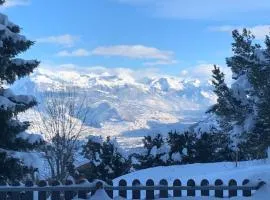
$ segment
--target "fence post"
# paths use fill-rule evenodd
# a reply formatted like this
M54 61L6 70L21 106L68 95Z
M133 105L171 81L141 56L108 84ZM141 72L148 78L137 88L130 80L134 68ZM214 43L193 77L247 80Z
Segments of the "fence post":
M104 188L103 182L100 181L96 182L96 183L95 187L96 191Z
M87 199L87 191L83 190L79 191L78 192L78 198L85 199ZM87 180L83 179L81 180L80 180L76 183L79 184L83 184L87 182Z
M24 200L33 200L34 196L33 195L33 191L28 191L26 192L25 192L24 196L21 198ZM33 187L34 184L33 183L31 180L27 180L25 183L25 187Z
M20 192L11 192L11 198L12 200L16 200L20 199ZM15 181L12 183L12 187L16 187L20 186L20 182L19 181Z
M187 192L187 196L195 196L195 189L188 189ZM187 182L187 186L195 186L195 181L193 179L189 179Z
M243 195L244 197L248 197L251 196L251 190L250 189L247 189L243 190ZM243 186L247 185L250 181L247 179L245 179L242 183Z
M173 192L173 197L181 197L182 195L182 190L180 189L174 189ZM175 179L177 180L174 180L173 185L174 186L181 186L181 181L179 179Z
M106 190L107 193L110 198L113 198L113 190ZM112 180L108 180L110 181L107 181L107 184L111 186L113 186L113 184Z
M153 200L155 198L154 195L154 190L152 189L147 189L146 192L146 199ZM152 179L148 179L146 182L146 186L154 186L154 181Z
M141 193L139 189L133 189L132 192L132 199L140 199L141 197L140 193L141 195ZM141 184L139 180L137 179L136 179L132 182L132 186L136 186L134 187L139 186L141 185Z
M223 198L223 190L221 189L215 189L215 197L218 197ZM215 182L215 186L222 186L223 185L223 181L221 179L217 179Z
M237 190L235 189L229 189L229 197L232 197L237 196ZM231 179L228 184L230 186L237 186L237 184L236 180L232 179Z
M209 196L209 189L202 189L201 192L201 196ZM209 186L209 181L205 179L204 178L201 182L201 186Z
M127 190L119 190L119 195L120 197L127 198ZM123 179L122 178L119 182L119 186L127 186L127 182Z
M60 200L60 191L53 191L51 195L51 200ZM56 180L54 180L53 182L52 180L51 186L59 186L60 184L60 182Z
M75 191L66 191L65 190L64 195L65 200L72 200L76 193ZM71 180L66 180L65 183L66 186L72 185L73 183L73 181Z
M5 192L0 192L0 199L2 200L6 200L7 197L7 193ZM0 186L6 186L7 184L3 178L0 178Z
M46 191L39 191L38 194L38 200L46 200L47 199L46 194L47 196ZM46 181L42 180L38 183L39 188L40 187L46 187L47 185Z
M159 193L159 197L162 198L168 198L168 190L166 189L160 189ZM162 179L159 183L160 186L168 186L168 182L164 179Z
M100 190L104 189L104 185L102 181L97 181L95 185L95 193L92 194L91 196L92 196L99 190ZM108 193L107 192L107 194L108 194Z

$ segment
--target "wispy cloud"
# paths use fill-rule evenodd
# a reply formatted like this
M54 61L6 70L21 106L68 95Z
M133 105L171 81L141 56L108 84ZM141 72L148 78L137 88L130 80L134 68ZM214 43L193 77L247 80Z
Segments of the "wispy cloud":
M264 40L266 35L269 35L270 31L270 25L266 24L268 25L257 25L252 27L238 26L233 26L227 25L223 26L211 27L209 29L210 31L227 32L231 33L232 31L236 29L241 30L244 28L246 28L252 32L255 35L256 39L263 40Z
M78 36L74 36L69 34L63 34L65 35L52 36L44 37L36 39L37 42L42 43L48 43L61 45L66 47L70 47L74 45L77 40L78 42L79 38Z
M7 7L22 6L28 5L30 4L30 0L6 0L5 4L3 5L6 9Z
M61 51L57 53L57 56L64 57L83 57L90 56L91 54L90 52L84 49L77 49L73 51L66 51L68 50Z
M115 0L116 2L123 3L131 5L143 7L149 10L152 15L157 15L163 17L169 18L190 19L207 19L214 20L235 19L244 18L248 16L256 17L257 16L250 13L270 10L269 0L262 0L258 1L248 0L211 0L205 0L201 1L195 0L191 0L187 1L183 0Z
M141 80L141 78L149 76L150 77L156 77L162 75L162 73L156 68L149 68L137 69L135 70L130 67L126 66L125 67L113 66L101 66L103 65L97 66L86 66L74 64L75 63L56 64L52 62L44 63L42 62L40 66L37 70L49 70L53 72L53 74L61 72L75 72L81 74L92 74L105 75L105 76L109 74L112 75L116 75L122 77L122 76L126 78L128 76L132 77L132 78Z
M173 51L165 51L157 49L157 48L140 45L117 45L115 46L108 46L98 47L92 51L93 56L94 55L111 56L119 56L132 58L139 59L151 59L166 60L170 60L173 55Z
M158 61L148 62L147 62L142 63L146 66L150 66L165 65L171 65L176 64L179 62L176 60L156 60Z
M178 61L174 59L174 52L171 51L161 50L157 48L141 45L116 45L114 46L100 46L90 51L89 51L85 49L78 49L71 51L66 51L68 50L61 51L56 54L57 56L66 57L74 57L97 56L120 57L126 57L132 59L138 59L143 60L143 65L147 66L166 65L176 64L177 62Z

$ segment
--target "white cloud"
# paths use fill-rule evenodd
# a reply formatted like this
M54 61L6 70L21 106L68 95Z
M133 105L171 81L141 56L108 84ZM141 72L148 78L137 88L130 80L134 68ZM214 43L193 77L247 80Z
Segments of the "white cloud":
M165 65L171 65L176 64L179 62L176 60L156 60L158 61L148 62L142 63L146 66L150 66Z
M270 7L269 0L262 0L258 1L250 0L202 0L204 1L196 0L188 0L190 1L182 0L114 0L117 2L146 8L152 15L156 15L160 17L184 19L209 19L213 20L236 19L240 18L245 19L249 17L253 19L261 15L252 15L253 13L263 11L269 11Z
M74 45L77 40L78 42L79 38L78 36L74 36L69 34L65 34L63 35L55 36L51 36L40 38L37 39L37 42L42 43L49 43L61 45L66 47L70 47Z
M270 31L270 25L257 25L252 27L238 26L234 26L227 25L223 26L211 27L209 29L210 31L227 32L231 33L232 31L236 29L241 30L244 28L246 28L252 32L256 37L256 39L263 40L264 40L266 35L269 35Z
M170 65L178 63L178 61L174 59L174 53L171 51L166 51L151 47L140 45L117 45L113 46L101 46L94 49L90 51L83 49L82 48L71 51L65 50L59 52L55 55L62 57L75 57L96 56L112 56L125 57L133 59L139 59L144 61L142 65L149 66L166 65Z
M130 76L137 80L141 80L142 78L149 77L158 77L169 76L158 68L151 68L134 69L127 66L121 66L123 67L115 66L83 66L70 63L62 64L57 65L53 63L42 63L39 69L48 69L52 70L57 73L60 71L69 71L74 72L74 71L78 72L82 74L92 74L109 75L107 74L113 75ZM213 64L205 63L206 64L201 64L184 68L180 72L178 75L174 74L173 76L177 77L183 80L193 79L192 80L196 79L202 82L211 80L212 76ZM232 74L229 67L224 66L218 66L225 75L226 83L231 84L232 80L231 78Z
M22 6L28 5L30 4L30 0L6 0L5 4L2 6L4 7L8 8L6 7Z
M135 70L129 67L108 66L87 66L77 65L72 63L60 64L56 64L51 62L47 62L47 63L42 62L40 66L37 70L49 70L55 72L53 73L58 73L62 71L71 72L77 72L81 74L89 74L108 75L126 76L130 76L134 78L135 79L140 79L146 77L153 77L162 76L161 72L156 68L151 68L137 69Z
M98 47L92 51L93 56L94 55L111 56L116 56L127 57L137 59L148 59L167 60L171 60L172 57L174 53L171 51L165 51L157 49L157 48L140 45L116 45L114 46L104 46Z
M78 50L70 51L66 51L68 50L61 51L57 53L57 56L64 57L81 57L90 56L91 54L90 52L84 49L76 49Z
M208 80L212 79L212 71L214 68L214 64L204 63L206 64L201 64L183 69L180 73L180 77L181 76L184 78L196 78L202 80ZM223 66L218 65L223 73L225 74L225 78L227 83L231 83L232 81L231 76L232 78L232 73L229 67Z

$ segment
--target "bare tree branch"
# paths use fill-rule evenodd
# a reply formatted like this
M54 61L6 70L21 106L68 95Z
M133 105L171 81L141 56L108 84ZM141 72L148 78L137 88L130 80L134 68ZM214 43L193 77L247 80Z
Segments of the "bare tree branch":
M60 90L51 90L46 92L42 98L42 102L38 108L38 113L39 119L35 119L40 123L35 123L38 127L39 131L43 134L47 142L42 149L45 154L45 158L49 164L51 172L52 178L57 178L55 179L61 180L65 179L68 175L68 167L73 164L75 152L78 150L78 141L82 134L86 129L85 125L84 125L87 119L88 110L87 105L87 99L84 91L71 87L64 87Z

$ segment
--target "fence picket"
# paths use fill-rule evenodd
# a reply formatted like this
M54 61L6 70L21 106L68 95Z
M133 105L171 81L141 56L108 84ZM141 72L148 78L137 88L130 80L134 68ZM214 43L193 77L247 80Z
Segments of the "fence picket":
M141 197L141 193L139 189L133 189L132 192L132 199L140 199ZM132 182L132 186L140 186L141 184L139 180L137 179L136 179Z
M64 194L65 200L72 200L76 193L77 192L71 191L65 191ZM66 180L65 183L66 186L73 185L73 181L71 180Z
M127 198L127 190L119 190L119 196L125 198ZM126 180L122 179L119 181L119 186L127 186L127 184Z
M113 198L113 190L106 190L107 193L110 198ZM107 182L108 185L113 186L113 182L111 180Z
M51 195L51 200L60 200L60 191L53 191ZM59 186L60 184L60 182L56 180L52 182L51 185L52 186Z
M233 197L237 196L237 190L233 189L229 189L229 197ZM232 179L231 179L228 184L230 186L237 186L237 184L236 180Z
M247 189L245 190L243 190L243 196L246 197L252 196L251 195L251 190ZM250 181L247 179L245 179L242 183L243 186L247 185Z
M88 192L84 190L80 190L79 192L78 190L78 198L85 199L87 199L87 194ZM81 180L80 180L76 183L79 184L84 184L88 182L87 180L83 179Z
M39 191L38 194L38 200L46 200L47 199L47 195L46 191ZM46 187L47 186L47 182L43 180L41 180L38 184L39 187Z
M11 195L11 199L14 200L19 200L20 198L20 192L12 192ZM14 181L12 184L12 186L16 187L20 186L20 182L18 181Z
M223 198L223 190L221 189L217 189L219 188L215 189L215 197ZM221 179L217 179L215 182L215 186L222 186L223 185L223 181Z
M154 190L152 189L147 189L146 192L146 199L153 200L155 198L154 195ZM146 186L154 186L154 181L152 179L148 179L146 182Z
M181 197L182 195L182 190L180 189L174 189L173 192L173 197ZM181 186L182 185L180 180L179 179L176 179L175 181L174 179L173 186Z
M202 189L201 192L201 196L209 196L209 189ZM209 186L209 181L205 179L204 178L201 182L201 186Z
M195 189L188 189L187 192L187 196L195 196ZM193 179L189 179L187 182L187 186L192 186L190 187L195 186L195 181Z
M33 200L34 196L33 195L33 191L29 191L25 192L26 193L22 196L22 200ZM34 185L32 181L30 180L28 180L25 182L25 186L28 187L33 187Z
M159 193L159 197L162 198L168 198L168 189L160 189ZM168 186L168 182L164 179L163 179L158 183L162 186Z

